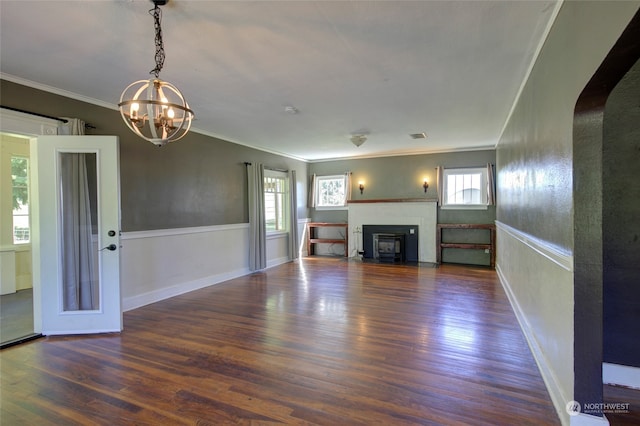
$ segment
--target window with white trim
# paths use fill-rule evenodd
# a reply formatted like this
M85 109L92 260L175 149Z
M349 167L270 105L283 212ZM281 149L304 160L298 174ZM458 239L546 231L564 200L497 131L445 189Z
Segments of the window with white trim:
M487 168L479 168L466 168L444 169L443 174L443 208L474 209L487 209Z
M265 212L265 224L267 232L288 231L288 212L289 194L288 175L283 172L269 170L265 170L264 175L264 190Z
M321 210L334 210L346 208L347 200L347 182L346 175L342 174L340 175L318 176L317 175L315 183L315 193L316 197L315 202L315 208Z

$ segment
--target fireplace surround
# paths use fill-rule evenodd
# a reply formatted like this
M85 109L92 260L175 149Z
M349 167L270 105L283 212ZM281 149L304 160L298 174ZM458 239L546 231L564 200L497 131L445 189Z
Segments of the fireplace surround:
M359 252L363 251L364 244L363 225L404 225L417 227L416 233L418 241L417 257L419 262L436 263L436 243L437 205L436 200L424 199L381 199L377 200L353 200L348 203L349 256L359 256Z

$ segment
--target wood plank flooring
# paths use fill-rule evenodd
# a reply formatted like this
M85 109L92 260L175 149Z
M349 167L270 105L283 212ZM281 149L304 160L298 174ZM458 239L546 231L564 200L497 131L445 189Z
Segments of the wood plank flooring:
M284 424L359 425L556 425L560 424L534 361L493 269L444 264L439 268L367 264L335 258L310 257L127 312L124 316L125 331L117 335L50 337L1 351L1 425L159 425Z

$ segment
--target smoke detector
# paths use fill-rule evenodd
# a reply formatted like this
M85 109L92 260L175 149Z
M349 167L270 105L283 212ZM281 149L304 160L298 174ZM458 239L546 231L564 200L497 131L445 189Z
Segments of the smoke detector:
M426 139L427 137L426 133L422 132L423 133L418 133L410 134L410 137L413 139Z

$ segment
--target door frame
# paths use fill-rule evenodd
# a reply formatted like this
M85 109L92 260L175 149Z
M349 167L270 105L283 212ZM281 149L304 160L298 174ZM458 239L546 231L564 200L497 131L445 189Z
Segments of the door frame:
M0 132L7 134L30 139L38 136L47 135L57 135L61 120L42 117L5 108L0 108ZM42 334L42 310L41 312L42 291L40 283L33 280L32 284L33 288L33 306L34 334Z

